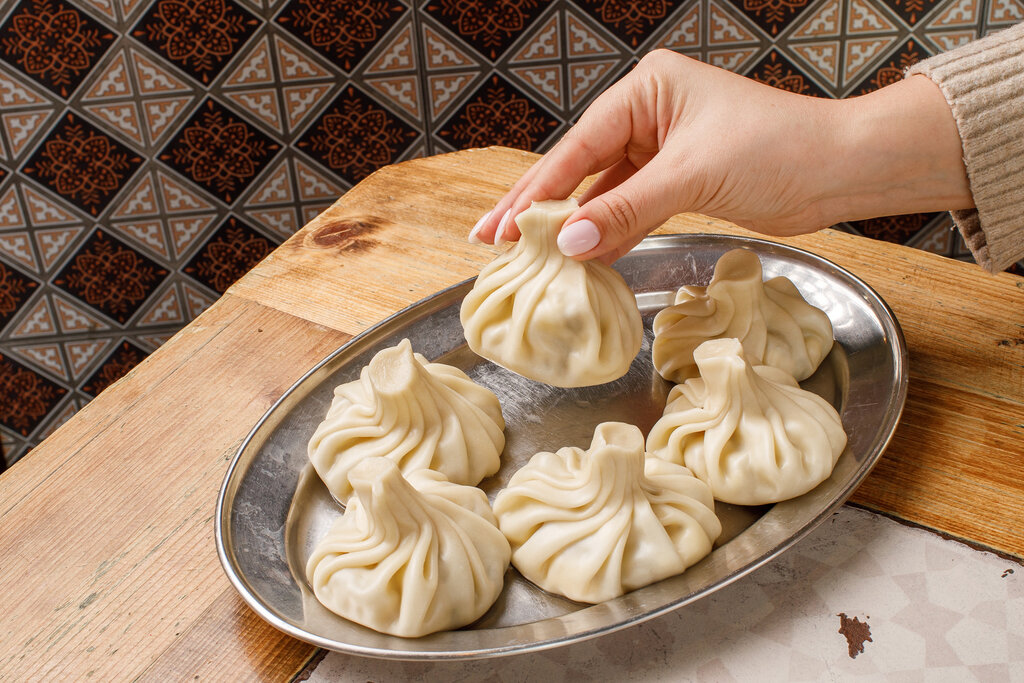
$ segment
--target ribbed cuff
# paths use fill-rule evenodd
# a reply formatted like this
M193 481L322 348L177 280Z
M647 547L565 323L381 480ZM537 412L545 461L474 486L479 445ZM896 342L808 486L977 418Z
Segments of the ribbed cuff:
M978 263L992 272L998 272L1024 257L1024 23L915 64L908 69L906 76L922 74L937 84L949 103L961 138L965 165L976 209L952 212L952 216Z

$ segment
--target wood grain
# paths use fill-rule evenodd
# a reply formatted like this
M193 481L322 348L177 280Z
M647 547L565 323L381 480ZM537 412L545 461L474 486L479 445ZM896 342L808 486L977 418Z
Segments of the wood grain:
M115 384L0 479L0 614L0 671L18 671L20 680L62 679L90 673L97 680L133 678L206 624L225 616L209 609L231 589L217 559L213 537L214 505L229 460L252 425L305 370L347 340L349 336L228 295L126 377ZM230 629L218 636L232 645L218 655L218 661L243 662L254 653L261 662L251 670L266 668L269 651L276 651L275 670L298 671L311 654L313 647L281 646L281 635L259 619L248 619L246 638L232 638Z
M489 148L418 160L383 169L366 179L234 285L221 300L128 375L108 389L0 479L0 672L14 679L160 680L229 675L232 680L282 680L300 671L315 649L274 631L244 606L222 573L212 540L215 499L232 454L263 412L306 370L350 337L419 299L476 274L500 249L466 242L468 229L537 157L513 150ZM1024 440L1024 281L917 251L831 231L781 241L819 253L867 281L889 303L903 326L910 352L910 392L903 420L884 458L853 499L861 505L1024 558L1024 478L1019 472ZM750 234L732 225L701 216L683 215L671 220L658 232Z

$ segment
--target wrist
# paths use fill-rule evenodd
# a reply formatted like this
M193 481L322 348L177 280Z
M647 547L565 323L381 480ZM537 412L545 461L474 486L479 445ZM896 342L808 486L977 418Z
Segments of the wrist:
M828 135L831 139L826 148L833 150L829 173L822 174L818 205L825 222L832 224L846 220L859 220L881 216L972 208L973 200L963 161L960 137L948 105L939 88L924 76L914 76L860 97L830 102Z

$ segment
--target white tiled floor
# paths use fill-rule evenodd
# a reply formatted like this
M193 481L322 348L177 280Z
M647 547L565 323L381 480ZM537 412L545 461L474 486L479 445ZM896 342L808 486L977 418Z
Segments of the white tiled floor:
M419 680L440 681L651 681L768 682L777 681L1024 682L1024 566L856 508L845 507L817 530L768 566L696 603L649 622L601 638L540 653L494 659L449 663L395 662L329 653L309 677L311 682ZM871 639L852 638L864 651L851 658L848 640L840 631L841 613L866 625Z

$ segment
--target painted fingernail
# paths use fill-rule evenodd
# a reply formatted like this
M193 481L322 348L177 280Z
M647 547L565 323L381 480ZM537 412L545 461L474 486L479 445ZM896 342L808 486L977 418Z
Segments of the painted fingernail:
M468 242L475 244L479 244L483 241L479 239L478 234L484 224L494 211L492 210L484 214L476 223L468 235Z
M510 218L511 212L511 208L509 208L503 215L496 230L494 244L496 246L500 246L506 243L504 236L504 230Z
M599 244L601 236L597 226L594 222L588 219L583 219L562 227L557 238L557 244L561 252L567 256L574 256L588 252Z

